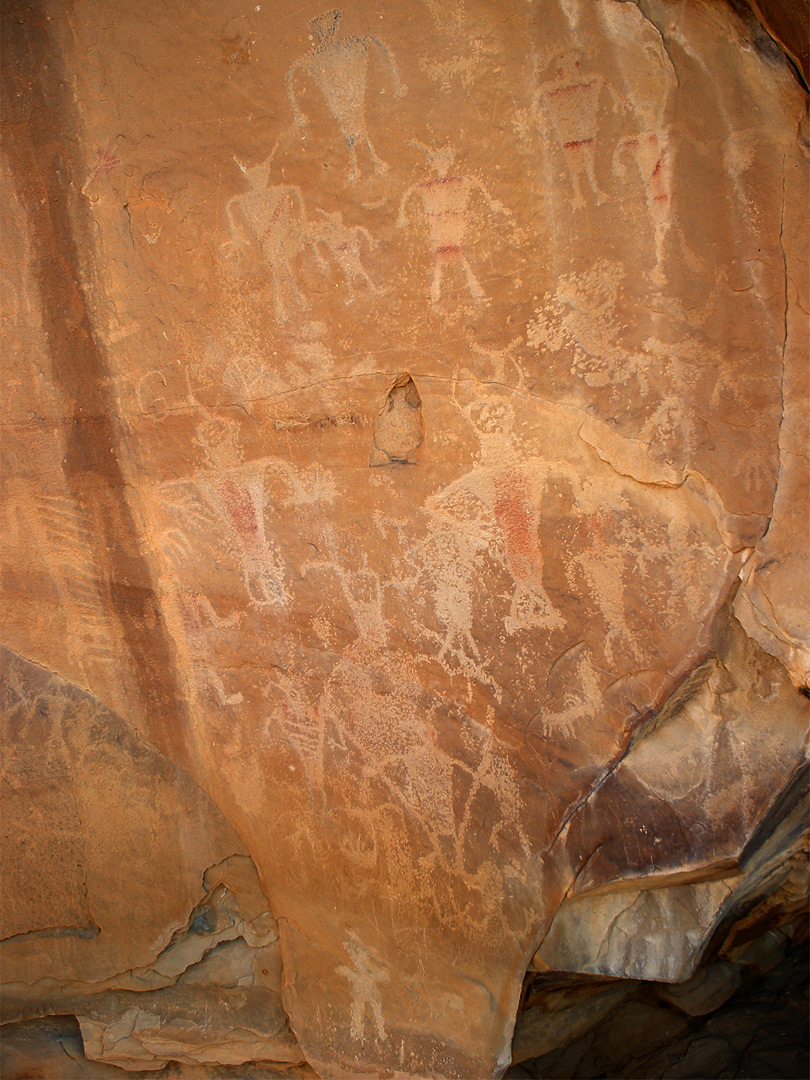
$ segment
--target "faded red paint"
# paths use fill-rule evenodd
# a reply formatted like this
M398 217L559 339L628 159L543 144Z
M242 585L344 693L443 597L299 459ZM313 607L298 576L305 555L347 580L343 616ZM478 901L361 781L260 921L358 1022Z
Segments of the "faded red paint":
M197 601L195 597L187 595L179 597L180 603L180 608L184 626L187 631L192 632L201 632L203 629L203 623L200 614Z
M542 572L542 565L535 532L535 516L525 478L515 469L507 469L500 473L495 481L494 515L500 538L505 550L507 565L515 580L536 579Z
M668 202L669 196L665 166L666 162L667 148L665 146L660 148L660 152L650 176L650 187L653 200L657 202ZM660 147L660 140L657 134L653 134L648 137L648 142L651 147Z
M600 542L603 540L604 526L602 515L598 513L587 516L586 520L587 530L590 537L593 541Z
M557 87L551 90L545 91L544 94L547 97L553 97L561 95L567 95L580 90L588 89L595 84L592 79L591 81Z
M456 176L439 177L420 183L418 187L429 190L438 186L452 185L456 186L468 183L467 178Z
M253 500L248 492L236 484L232 479L227 478L221 481L220 490L227 511L238 534L247 541L257 541L260 535L259 525Z

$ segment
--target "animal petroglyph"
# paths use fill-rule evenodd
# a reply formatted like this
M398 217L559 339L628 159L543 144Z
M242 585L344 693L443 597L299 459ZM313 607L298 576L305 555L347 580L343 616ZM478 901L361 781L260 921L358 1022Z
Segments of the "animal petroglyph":
M306 213L302 196L298 187L291 185L269 185L269 175L274 152L260 165L249 168L238 162L248 184L248 191L231 198L225 206L232 240L225 247L243 252L251 242L257 244L271 272L274 291L274 302L277 318L285 318L290 302L300 307L306 307L306 299L296 283L295 261L306 241Z
M562 55L556 62L554 77L538 85L534 106L536 122L545 138L549 124L553 132L558 146L563 152L574 190L573 207L582 209L587 203L580 184L584 177L600 205L609 197L599 186L596 174L596 152L600 110L603 93L607 93L616 107L619 101L609 81L602 75L582 71L582 61L579 57Z
M369 465L374 466L393 464L412 464L416 462L415 454L423 440L423 422L421 397L410 375L404 372L395 381L388 393L375 422Z
M344 225L340 211L330 212L319 210L320 218L307 222L305 232L306 240L311 246L319 263L324 270L329 270L329 257L338 268L350 293L350 303L355 299L354 286L358 281L375 294L378 290L362 263L361 243L365 243L370 252L377 243L365 227Z
M477 300L484 299L485 293L474 274L465 254L464 246L469 222L469 208L472 197L477 193L481 195L492 212L508 216L509 211L499 202L491 197L482 182L476 178L462 175L451 175L450 170L456 152L450 147L435 149L416 143L426 154L435 175L429 179L417 182L406 191L401 201L397 225L405 228L409 201L415 195L419 196L424 217L428 227L428 239L434 263L430 294L431 302L439 304L445 278L453 266L462 272L470 295Z
M286 75L286 84L296 126L301 128L309 121L297 105L294 83L296 73L302 71L315 81L346 142L350 157L350 181L355 182L359 176L357 148L364 145L376 173L384 173L389 166L377 155L368 135L365 116L365 103L369 51L371 47L379 51L389 66L397 96L401 97L405 92L393 57L387 46L376 38L368 35L338 36L338 28L342 15L341 9L333 9L318 16L310 22L311 37L315 40L312 48L292 64Z

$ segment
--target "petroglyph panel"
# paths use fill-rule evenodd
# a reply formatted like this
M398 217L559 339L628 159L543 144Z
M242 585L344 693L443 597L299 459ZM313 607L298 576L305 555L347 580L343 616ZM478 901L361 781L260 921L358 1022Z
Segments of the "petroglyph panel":
M806 372L803 102L789 69L722 4L574 0L357 3L327 12L280 3L200 5L180 14L158 1L83 0L67 13L45 0L42 20L15 19L1 205L11 273L2 300L12 348L3 351L3 583L7 642L70 689L82 722L106 740L118 716L161 779L125 780L149 829L173 768L229 823L206 848L185 801L154 873L168 901L158 927L146 899L133 911L131 941L64 937L65 958L99 975L154 958L199 902L200 850L215 864L246 845L278 926L283 1004L309 1064L322 1076L497 1077L505 1071L523 974L564 897L632 876L668 885L685 867L721 877L754 837L799 762L797 686L806 684L806 637L796 587L805 553ZM54 780L38 801L72 867L28 906L32 927L103 928L98 865L126 893L96 847L82 853L71 836L89 833L69 758L36 694L11 705L11 728L46 740ZM678 815L690 760L699 758L718 829L710 844L701 816ZM105 779L98 809L134 837L119 790ZM683 748L662 773L663 729L679 709ZM29 985L44 977L49 953L17 943ZM24 795L28 751L13 734L9 782ZM735 648L731 606L764 652ZM732 726L724 725L732 667L743 699ZM31 817L38 858L50 874L58 859ZM134 1018L117 999L103 1013L119 1035ZM745 751L761 742L767 712L774 752ZM8 911L24 927L26 898Z

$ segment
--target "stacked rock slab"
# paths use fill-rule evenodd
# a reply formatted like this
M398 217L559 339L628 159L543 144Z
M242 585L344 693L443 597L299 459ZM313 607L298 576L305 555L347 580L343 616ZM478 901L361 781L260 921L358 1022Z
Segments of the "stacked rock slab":
M354 3L343 11L231 0L175 10L158 0L12 3L3 30L4 483L2 544L7 738L2 967L8 1021L75 1014L88 1056L130 1069L267 1061L343 1076L486 1077L505 1071L526 967L685 981L735 896L773 871L781 815L794 814L807 725L808 643L807 99L780 51L730 7L706 2L579 0ZM625 941L642 928L656 944L644 955Z

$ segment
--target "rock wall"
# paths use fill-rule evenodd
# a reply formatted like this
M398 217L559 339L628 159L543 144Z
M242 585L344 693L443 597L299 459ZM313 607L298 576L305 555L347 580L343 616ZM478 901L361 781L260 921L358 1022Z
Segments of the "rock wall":
M330 11L279 2L32 1L9 4L3 37L4 491L3 593L6 654L3 979L8 1023L54 1014L78 1016L86 1057L130 1069L265 1061L312 1068L321 1076L497 1077L507 1068L526 968L674 982L691 979L715 934L778 883L779 867L798 850L808 686L807 97L773 40L729 6L697 0L474 0L356 3Z

